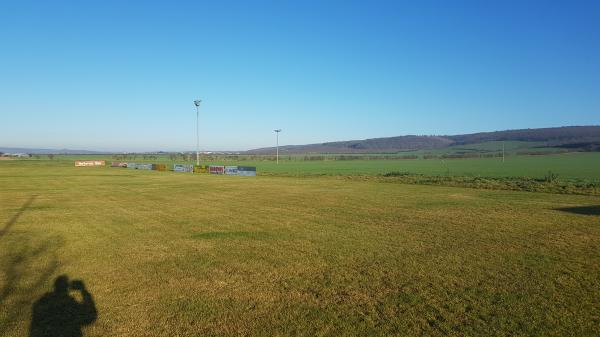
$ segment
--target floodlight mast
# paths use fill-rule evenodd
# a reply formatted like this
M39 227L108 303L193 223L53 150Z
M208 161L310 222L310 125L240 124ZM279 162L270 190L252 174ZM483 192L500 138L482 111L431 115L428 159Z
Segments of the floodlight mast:
M279 129L275 129L274 132L276 132L276 164L278 164L279 151L278 138L279 133L283 130Z
M193 101L196 108L197 116L196 130L197 135L196 154L196 165L200 165L199 156L199 111L200 103L203 101L199 99Z

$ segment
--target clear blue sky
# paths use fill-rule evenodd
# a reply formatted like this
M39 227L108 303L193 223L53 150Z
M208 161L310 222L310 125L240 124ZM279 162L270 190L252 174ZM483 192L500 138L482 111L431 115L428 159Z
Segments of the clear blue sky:
M295 144L413 134L453 134L516 128L600 124L600 1L554 1L388 1L238 1L162 1L15 1L0 2L0 146L140 151L153 150L193 150L195 146L195 112L192 100L197 97L204 99L201 109L201 149L234 150L275 145L274 128L282 128L281 144Z

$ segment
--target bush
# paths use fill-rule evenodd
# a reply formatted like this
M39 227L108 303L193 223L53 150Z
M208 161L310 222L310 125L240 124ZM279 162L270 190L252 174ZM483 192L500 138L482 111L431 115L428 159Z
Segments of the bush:
M547 171L549 172L545 175L544 180L545 182L549 182L552 183L558 180L558 174L553 173L552 171Z
M383 176L388 177L408 176L412 174L408 172L393 171L391 172L390 172L383 174Z
M399 172L396 171L383 174L382 176L393 181L402 183L428 185L437 185L461 187L484 189L507 190L569 194L594 195L600 195L600 182L584 180L562 180L558 178L558 175L550 171L545 177L540 179L523 177L478 177L456 176L429 176L418 174L413 174L406 172Z

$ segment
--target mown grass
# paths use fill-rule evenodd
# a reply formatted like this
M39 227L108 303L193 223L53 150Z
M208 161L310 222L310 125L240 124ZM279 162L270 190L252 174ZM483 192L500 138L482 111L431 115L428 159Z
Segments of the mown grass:
M415 336L598 336L600 332L600 238L599 197L424 186L337 177L232 177L102 168L76 168L57 162L16 161L0 163L0 336L27 336L33 302L52 288L53 280L62 273L84 281L95 300L99 318L84 330L86 336L198 336L203 335L302 336Z

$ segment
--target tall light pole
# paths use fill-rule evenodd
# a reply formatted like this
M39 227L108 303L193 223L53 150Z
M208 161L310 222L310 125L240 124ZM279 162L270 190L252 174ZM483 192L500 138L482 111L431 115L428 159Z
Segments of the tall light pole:
M197 123L196 128L197 134L196 159L196 165L200 165L199 156L199 109L201 101L202 100L198 99L193 101L196 108L197 116Z
M278 164L279 149L278 148L279 147L278 142L278 137L279 133L283 130L279 129L275 129L274 131L276 132L276 150L277 148L276 156L276 163Z

